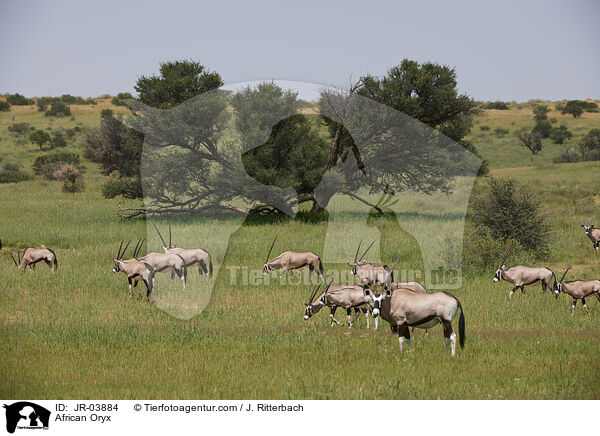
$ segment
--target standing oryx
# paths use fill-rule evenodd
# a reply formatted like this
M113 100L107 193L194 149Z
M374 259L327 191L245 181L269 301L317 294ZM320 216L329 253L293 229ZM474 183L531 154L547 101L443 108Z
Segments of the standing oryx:
M367 323L367 328L369 328L368 308L372 306L371 298L364 293L362 287L353 285L333 285L330 283L315 301L315 297L320 288L321 284L317 284L311 293L305 308L304 320L307 320L326 306L330 307L331 328L335 324L341 324L334 317L336 311L338 307L345 309L346 311L349 328L351 328L354 322L362 311L365 315ZM372 313L375 320L375 327L377 330L378 322L378 310L373 309ZM355 312L355 318L351 318L352 308Z
M137 289L138 280L142 280L146 286L147 292L147 298L149 301L153 287L154 268L150 265L135 258L142 246L144 240L139 240L135 247L132 259L126 260L122 259L129 245L129 241L126 245L125 249L121 251L123 242L121 242L116 258L114 258L114 264L113 273L117 274L118 272L122 271L128 276L129 290L129 296L132 297L132 280L133 282L133 288L137 295L141 297Z
M171 283L173 282L175 273L182 281L183 287L185 290L187 275L187 267L185 261L179 254L175 254L151 252L142 257L136 259L148 264L154 268L155 272L160 272L171 271Z
M202 249L186 249L173 246L171 236L171 227L169 224L169 244L167 245L155 224L155 228L158 233L160 238L163 243L163 249L166 254L177 254L183 258L187 267L189 267L197 264L200 277L204 274L208 279L213 273L213 264L212 259L209 253ZM173 272L172 277L173 279Z
M354 261L347 264L352 267L351 269L351 274L356 275L364 286L371 286L382 285L387 289L389 285L393 282L393 270L399 259L397 259L392 268L386 265L378 267L376 267L368 263L363 259L368 251L373 246L374 240L371 244L357 261L358 254L361 246L362 240L361 240L356 251Z
M599 252L600 246L600 229L594 228L591 219L586 223L582 224L586 234L592 242L596 254L600 253Z
M289 250L283 252L271 260L268 260L277 239L277 235L272 243L268 253L266 259L263 269L263 274L266 275L270 272L276 270L281 270L281 273L306 267L308 267L311 272L314 271L322 277L324 273L321 259L315 254L311 252L301 252L301 253Z
M15 259L12 253L10 253L12 260L21 272L24 273L26 266L29 266L32 271L36 264L43 261L49 266L53 273L58 266L57 257L53 250L49 249L44 246L40 249L32 248L27 248L24 252L22 258L19 250L17 253L17 257L18 261Z
M520 288L523 294L525 293L524 286L529 285L541 284L543 292L552 287L552 280L553 274L551 270L543 267L535 268L520 265L508 268L503 264L509 251L512 246L512 240L508 246L500 261L499 266L494 276L493 281L498 282L502 280L508 281L514 285L509 295L509 300L515 291Z
M452 322L460 308L461 313L458 321L459 337L459 344L463 349L465 338L465 319L462 306L458 299L448 292L438 292L430 294L418 294L408 289L387 290L384 294L374 294L366 288L364 293L371 296L372 306L380 305L380 314L384 320L389 322L393 332L397 328L401 353L403 348L403 342L406 340L410 348L410 327L412 326L423 329L431 328L439 323L443 324L443 331L445 339L445 349L450 343L452 357L455 353L456 335L453 331Z
M586 305L585 298L591 295L595 295L600 302L600 280L584 281L576 281L564 283L563 281L569 269L568 267L559 282L554 275L554 282L553 289L557 299L560 292L566 293L573 298L572 309L572 314L574 314L574 310L578 299L582 299L583 306L587 313L590 313Z

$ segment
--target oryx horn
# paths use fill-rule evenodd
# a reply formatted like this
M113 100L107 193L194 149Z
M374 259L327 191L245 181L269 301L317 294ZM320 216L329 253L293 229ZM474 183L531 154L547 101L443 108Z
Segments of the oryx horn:
M365 251L362 255L358 261L358 262L362 261L362 260L365 256L371 247L374 245L375 241L373 241Z
M569 266L564 273L560 280L560 282L564 282L563 281L566 275L570 268Z
M390 271L390 273L393 272L393 271L399 260L401 256L398 256L397 260L395 262Z
M116 259L120 259L121 249L122 249L123 241L121 241L120 244L117 255L116 254Z
M501 268L512 246L513 242L511 239L501 259L499 264L499 268Z
M309 299L307 305L309 305L313 302L312 301L316 295L316 294L322 283L317 283L317 285L313 289L309 295Z
M153 224L160 238L163 243L164 246L168 246L167 245L165 241L157 227L153 222Z
M354 259L354 263L358 262L357 261L358 254L362 243L362 240L360 240L356 251Z
M146 238L142 238L144 239L139 239L138 242L135 247L133 253L133 258L137 258L140 251Z
M171 248L172 246L172 241L171 228L171 224L169 224L169 244L168 248Z
M272 243L268 253L267 256L265 263L267 263L269 262L269 258L275 243L278 237L278 234L274 239Z
M12 259L16 266L20 266L19 265L15 259L12 253L10 253L10 255Z

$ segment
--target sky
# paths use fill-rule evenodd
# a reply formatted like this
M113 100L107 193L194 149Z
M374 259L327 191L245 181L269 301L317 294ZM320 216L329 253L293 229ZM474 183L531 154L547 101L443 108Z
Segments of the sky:
M213 1L75 1L0 0L0 92L18 92L28 96L72 94L85 97L131 91L138 76L157 74L160 63L168 60L192 59L219 73L231 90L242 81L283 80L302 97L312 100L321 86L344 87L364 74L381 75L405 58L448 65L455 68L459 90L477 100L526 101L535 97L549 100L600 98L600 57L598 53L600 3L594 0L554 1L364 1L255 1L251 2Z

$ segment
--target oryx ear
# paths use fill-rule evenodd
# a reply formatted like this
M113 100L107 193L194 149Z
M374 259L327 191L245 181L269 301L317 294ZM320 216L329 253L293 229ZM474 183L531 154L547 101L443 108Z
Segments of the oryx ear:
M372 294L369 288L364 288L363 290L363 294L366 296L368 296L372 295Z
M392 291L388 289L387 291L386 289L386 297L391 297L392 295Z

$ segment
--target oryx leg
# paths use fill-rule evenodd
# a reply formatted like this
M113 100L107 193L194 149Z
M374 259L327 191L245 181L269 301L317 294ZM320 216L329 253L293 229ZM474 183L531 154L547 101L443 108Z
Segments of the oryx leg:
M366 320L366 326L368 330L370 328L369 319L369 310L366 309L362 309L363 312L365 316ZM375 321L376 323L376 318Z
M174 276L175 276L174 270L172 270L171 273L170 286L171 286L174 280Z
M589 311L586 305L585 298L582 298L582 303L584 308L589 315Z
M331 323L330 327L333 327L334 323L340 325L340 322L336 320L334 316L337 309L337 306L333 305L332 307L331 305L330 311Z
M453 331L452 325L451 321L446 321L442 321L443 329L445 340L445 345L444 352L446 352L449 344L451 345L451 356L454 356L455 352L456 344L456 335Z
M129 276L128 278L129 295L130 298L132 295L132 280Z
M146 297L148 302L152 301L151 300L151 293L153 288L154 282L154 278L153 276L151 281L144 279L144 282L146 286L147 291L147 295Z
M407 346L408 344L409 349L411 348L410 337L410 331L409 327L405 324L402 324L397 326L399 340L400 352L404 351L403 350L403 345L406 339Z
M183 272L181 270L173 268L174 273L178 276L177 277L181 279L182 281L183 287L185 290L185 278ZM173 280L173 271L172 273L172 279L171 284Z
M356 319L358 316L357 312L352 320L351 318L352 310L351 306L350 308L346 308L347 319L349 327L350 328L352 328L353 323ZM355 310L356 312L356 309Z
M139 281L139 280L136 279L134 282L133 287L134 291L135 291L139 298L143 298L140 293L139 293L137 289L137 285ZM130 295L131 297L131 293L130 291Z
M512 297L512 296L514 293L518 288L518 286L514 286L512 290L510 291L509 296L509 301Z
M575 299L573 299L572 308L572 314L573 316L574 312L577 300Z

